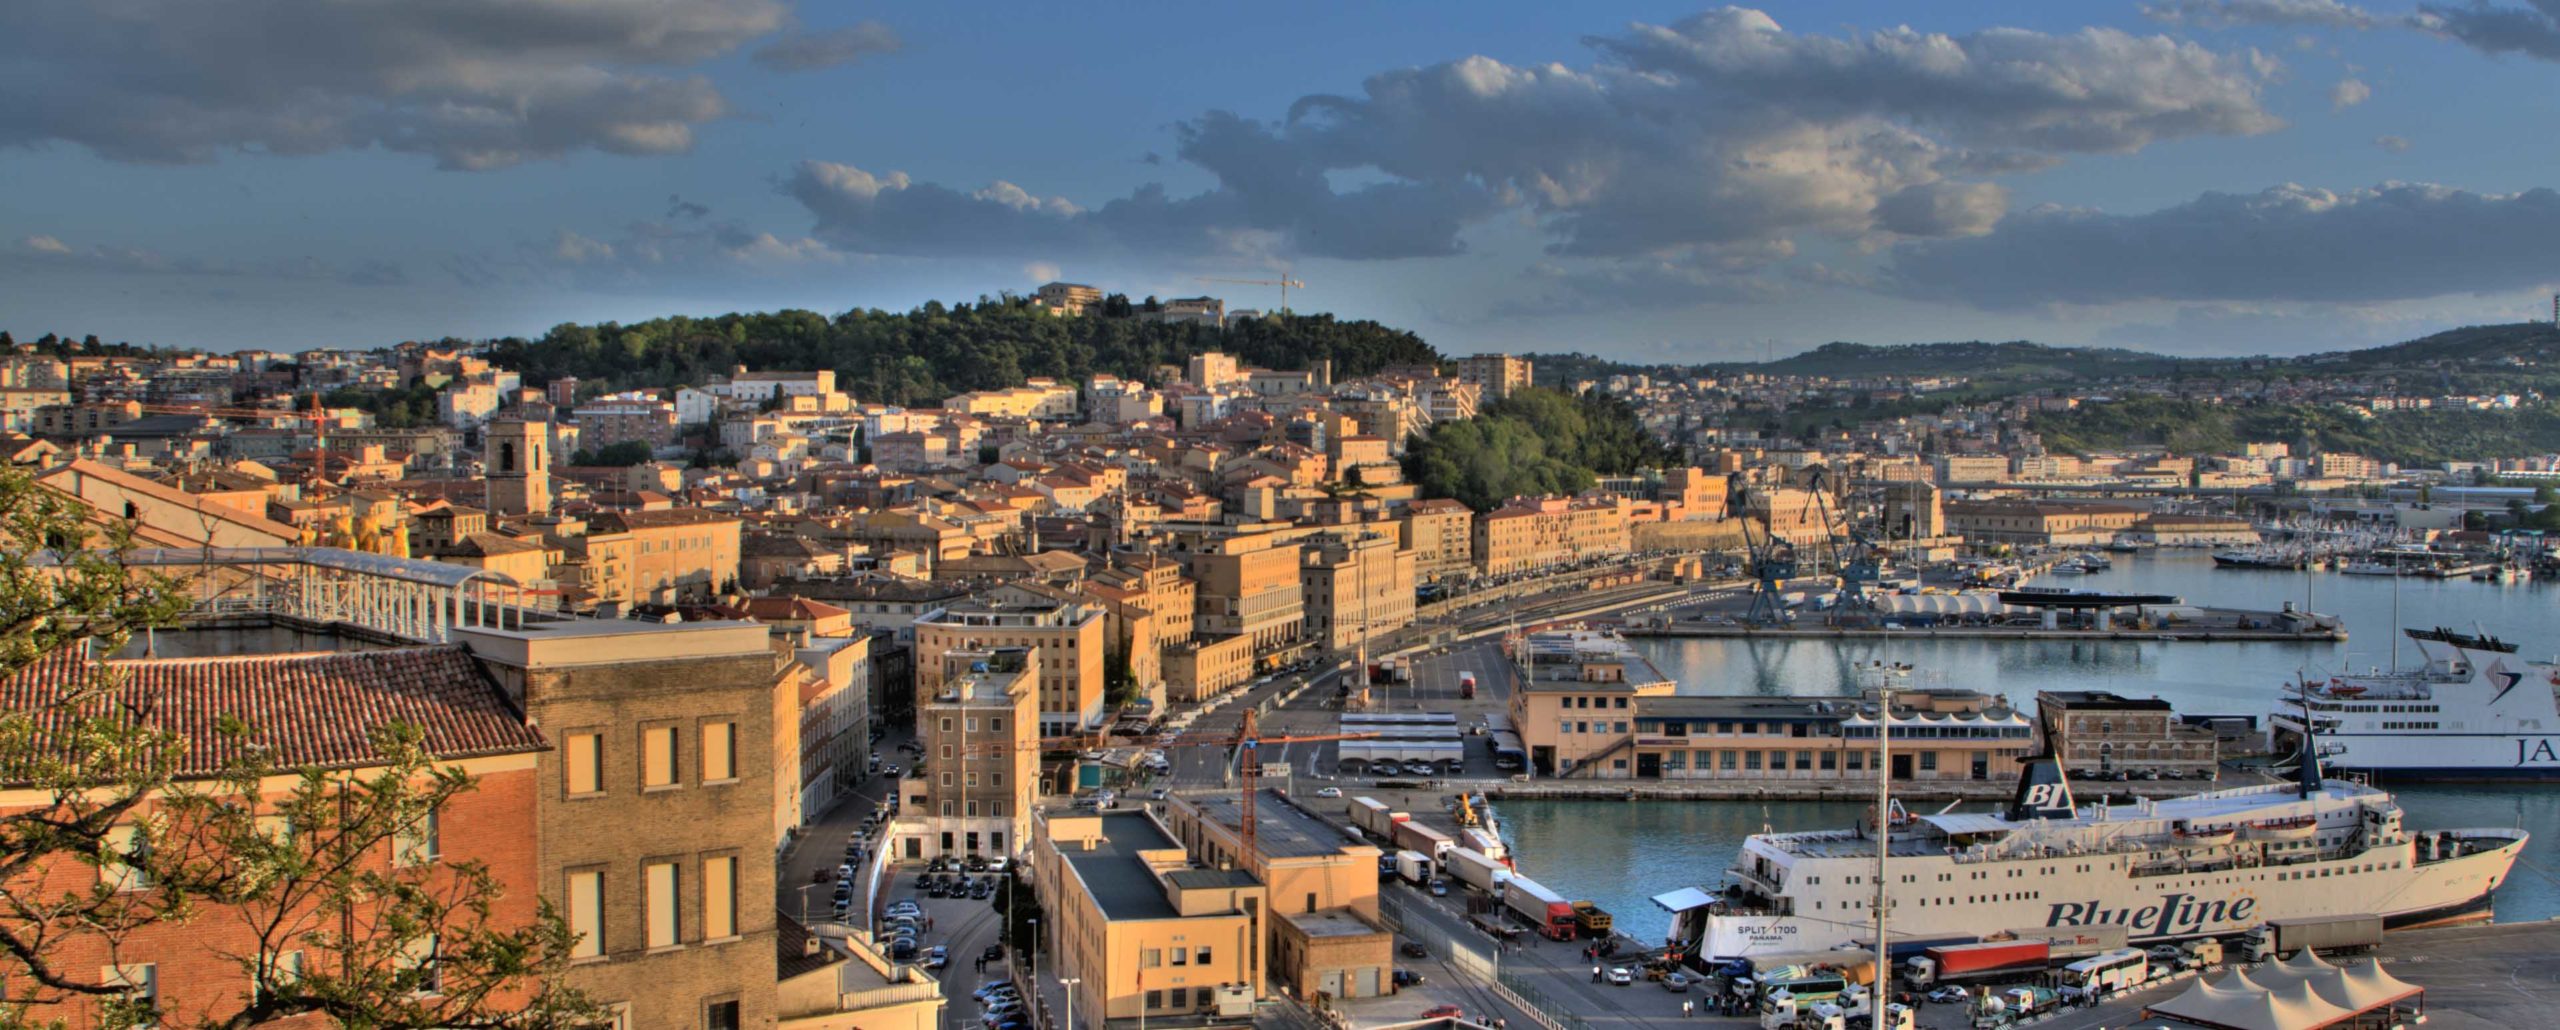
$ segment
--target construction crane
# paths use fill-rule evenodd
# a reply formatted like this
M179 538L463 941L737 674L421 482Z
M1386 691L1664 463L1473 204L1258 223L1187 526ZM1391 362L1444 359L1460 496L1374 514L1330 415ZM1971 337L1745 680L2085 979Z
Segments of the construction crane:
M1206 277L1195 277L1197 281L1271 286L1276 285L1280 292L1280 313L1284 315L1289 314L1287 295L1289 288L1305 289L1306 283L1284 276L1277 279L1257 279Z
M1172 742L1162 747L1232 747L1241 779L1239 866L1249 866L1258 851L1256 836L1256 800L1259 788L1260 762L1257 754L1262 745L1277 744L1282 745L1377 738L1375 733L1345 733L1264 737L1259 732L1256 708L1246 707L1236 736Z

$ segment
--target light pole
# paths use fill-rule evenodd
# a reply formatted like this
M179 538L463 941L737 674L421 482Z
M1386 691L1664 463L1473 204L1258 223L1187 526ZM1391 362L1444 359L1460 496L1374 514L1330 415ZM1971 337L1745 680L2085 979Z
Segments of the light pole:
M823 884L814 882L801 885L797 889L799 897L800 915L800 922L805 926L809 921L807 900L807 890Z
M1066 1005L1065 1030L1074 1030L1075 1018L1075 1011L1073 1001L1075 988L1080 982L1080 978L1061 978L1059 982L1065 986L1066 994Z

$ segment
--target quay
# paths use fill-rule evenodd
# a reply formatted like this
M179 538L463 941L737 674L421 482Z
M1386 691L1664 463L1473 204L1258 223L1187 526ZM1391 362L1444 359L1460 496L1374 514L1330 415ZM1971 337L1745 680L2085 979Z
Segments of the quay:
M2428 1030L2487 1030L2551 1025L2551 1015L2560 1002L2560 921L2498 924L2477 923L2460 926L2390 932L2375 953L2392 976L2424 990ZM2045 1030L2095 1030L2159 1024L2137 1019L2144 1005L2167 1000L2187 989L2188 981L2181 979L2113 999L2093 1008L2065 1011L2038 1025ZM1964 1026L1951 1006L1924 1006L1921 1024L1924 1028ZM2340 956L2337 961L2357 961L2353 956Z
M2268 626L2244 629L2232 624L2182 624L2140 629L2120 628L2107 630L2018 626L1753 625L1736 621L1673 621L1654 624L1631 624L1623 628L1622 635L1632 637L1806 639L1917 639L2212 642L2343 642L2349 638L2345 627L2306 627L2295 629Z

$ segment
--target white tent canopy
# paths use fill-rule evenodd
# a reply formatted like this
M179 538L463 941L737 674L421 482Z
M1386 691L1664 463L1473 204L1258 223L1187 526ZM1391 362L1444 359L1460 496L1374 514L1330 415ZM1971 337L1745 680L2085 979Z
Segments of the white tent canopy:
M2144 1015L2164 1017L2219 1030L2312 1030L2386 1007L2422 992L2392 977L2372 960L2347 970L2324 961L2307 949L2288 959L2260 967L2255 978L2235 969L2216 983L2200 980L2179 996L2147 1008Z
M2024 613L2029 609L2003 604L1997 591L1930 594L1885 594L1876 598L1880 610L1892 614L1978 615Z

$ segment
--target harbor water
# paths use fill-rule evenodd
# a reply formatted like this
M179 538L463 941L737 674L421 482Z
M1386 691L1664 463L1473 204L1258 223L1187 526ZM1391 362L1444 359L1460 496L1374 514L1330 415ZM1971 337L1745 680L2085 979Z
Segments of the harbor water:
M2275 610L2286 602L2343 618L2351 634L2345 643L1930 640L1922 633L1867 640L1645 638L1632 641L1688 693L1812 696L1854 693L1860 666L1875 662L1911 664L1913 687L1970 689L2000 694L2027 708L2038 690L2106 690L2133 697L2162 697L2184 713L2267 715L2294 677L2392 665L2395 603L2400 625L2478 629L2518 644L2521 659L2550 662L2560 651L2560 584L2401 579L2309 572L2217 570L2201 551L2113 554L2114 569L2097 574L2039 579L2034 586L2179 595L2195 606ZM1596 901L1638 940L1659 941L1670 918L1648 899L1683 886L1715 886L1745 837L1766 828L1782 831L1843 826L1862 815L1858 805L1804 802L1507 801L1499 809L1504 833L1528 874L1570 898ZM2387 784L2398 794L2414 829L2521 825L2535 836L2495 903L2500 922L2560 917L2560 794L2549 785ZM2403 643L2399 658L2414 661L2414 650Z

